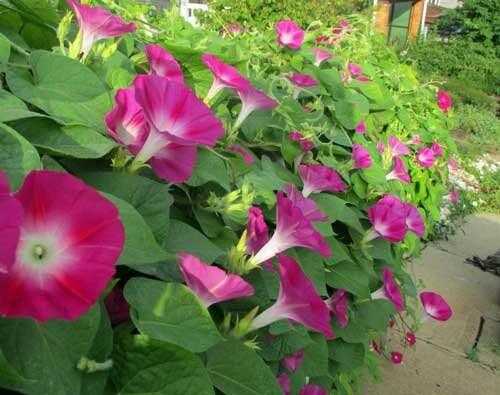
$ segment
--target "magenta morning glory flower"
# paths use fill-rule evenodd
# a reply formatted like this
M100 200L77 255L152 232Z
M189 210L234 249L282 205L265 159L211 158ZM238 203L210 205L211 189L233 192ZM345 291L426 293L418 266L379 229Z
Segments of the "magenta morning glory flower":
M348 300L347 291L343 289L339 289L328 299L325 302L330 311L332 316L336 318L339 325L342 328L347 327L349 319L348 314Z
M385 146L383 142L378 142L376 146L377 151L381 154L383 154L385 151Z
M453 313L451 308L442 296L436 293L428 291L420 292L420 299L425 312L430 317L439 321L446 321L450 319Z
M335 193L340 192L344 192L347 188L347 186L344 182L339 174L333 169L327 166L318 164L313 164L309 165L299 165L299 173L304 185L302 192L305 197L307 197L312 193L327 191Z
M416 341L416 337L414 333L410 331L407 331L405 335L405 340L406 342L410 347L415 345Z
M437 93L437 100L438 106L441 110L443 112L448 112L451 108L453 104L452 98L448 92L440 89Z
M425 233L425 225L422 217L418 209L414 206L412 204L406 203L406 207L407 211L406 216L406 223L407 229L415 233L419 237L423 237Z
M285 357L281 361L284 367L286 368L291 372L295 372L302 364L304 357L304 351L305 350L301 349L292 354Z
M355 128L355 132L359 134L363 134L367 131L366 124L364 121L360 121L356 126Z
M295 50L300 48L304 40L305 33L294 21L288 20L282 20L276 23L275 29L277 36L278 44L284 47L288 47Z
M291 140L299 143L300 147L303 152L307 152L313 149L314 145L313 141L303 137L301 133L298 131L293 131L289 133L289 139Z
M408 155L410 152L409 148L395 136L389 136L388 143L388 144L391 154L392 157Z
M413 135L411 139L407 142L409 143L407 144L418 145L422 143L421 136L418 134L414 135Z
M238 92L242 90L250 88L250 82L234 67L223 62L216 56L209 53L202 54L202 61L211 71L214 77L213 82L205 98L205 102L210 101L220 91L225 88L230 88L235 90Z
M323 333L326 338L330 339L334 337L330 324L330 316L329 311L324 302L317 293L312 282L304 273L296 261L288 256L279 255L279 264L280 288L277 302L255 318L250 326L252 330L258 329L269 325L279 320L288 319L301 324L313 331Z
M282 391L283 395L290 395L291 393L291 381L288 375L287 374L283 372L277 378L278 385L279 385Z
M245 164L245 165L250 166L254 163L255 160L251 152L242 146L238 144L234 144L228 147L229 151L234 153L240 155L243 160Z
M315 222L319 222L328 220L328 216L319 210L315 201L311 199L304 197L302 193L292 184L287 184L283 189L287 196L292 202L294 205L300 209L305 217L310 221Z
M307 384L300 389L299 395L328 395L328 392L322 387L318 385L314 384Z
M417 154L416 159L418 163L421 167L428 168L432 167L436 161L436 157L434 151L430 148L423 148L419 150Z
M117 284L106 297L104 301L104 304L110 319L112 325L117 325L124 322L128 321L130 317L129 316L130 307L123 294L123 288Z
M282 192L278 192L277 196L276 229L272 237L257 253L253 258L257 264L262 263L268 260L292 247L304 247L316 251L325 257L331 256L331 251L330 247L321 234L314 229L311 222L304 214L300 206L298 206Z
M5 236L5 231L19 223L19 238L17 246L13 246L12 234L0 240L1 258L13 256L6 249L14 247L14 262L8 262L7 272L0 272L0 315L10 317L30 317L38 321L53 319L73 320L81 316L97 301L115 272L115 264L123 249L125 235L118 211L112 203L78 179L68 173L49 171L32 171L26 178L19 191L12 195L22 208L20 213L18 206L2 214L0 233Z
M393 170L389 173L386 175L386 179L389 180L399 180L405 183L409 183L411 181L410 176L407 170L403 161L400 157L394 157L393 160Z
M441 145L439 143L435 142L434 142L431 147L431 149L436 157L440 157L443 156L443 149Z
M363 146L359 144L353 144L352 149L352 159L354 163L353 168L356 169L365 169L371 167L373 163L372 159L368 150Z
M403 354L399 352L391 352L390 354L390 358L392 363L398 365L402 363L403 361Z
M388 267L384 267L382 272L383 280L383 285L380 289L376 291L371 295L373 299L388 299L394 306L398 312L404 311L404 300L399 286L395 280L392 271Z
M460 192L456 189L452 189L447 196L448 200L453 204L457 204L459 202L460 196Z
M251 296L255 293L253 287L239 276L233 274L229 274L216 266L212 266L205 263L193 255L185 254L179 254L179 263L181 272L186 283L193 293L197 295L201 302L206 308L214 304L233 299Z
M82 39L81 52L84 58L88 55L94 43L102 39L120 36L135 31L136 27L134 23L126 23L118 16L114 15L107 10L101 7L95 7L83 4L76 0L66 0L68 4L74 12L78 22Z
M160 76L176 82L183 83L184 81L182 70L179 64L171 54L159 45L153 44L145 45L145 52L149 62L150 68L150 74L152 74Z
M247 87L249 88L243 89L238 91L238 94L242 103L241 109L237 119L233 127L234 130L238 129L248 116L253 112L257 110L269 110L273 109L278 106L277 102L269 97L263 92L258 90L252 86Z
M347 67L349 72L351 76L355 77L359 76L363 74L362 67L357 64L353 63L348 63L348 65Z
M257 207L251 207L248 212L247 233L247 247L248 253L253 254L260 250L269 240L269 236L268 227L265 221L263 213L261 209Z
M393 195L386 195L368 209L368 217L373 226L374 231L385 239L394 243L402 241L406 234L407 229L406 225L407 209L406 205L397 197Z
M302 88L313 87L317 85L318 81L316 80L311 76L307 74L295 73L292 74L292 75L288 77L291 82L296 86Z
M313 48L312 50L315 59L314 64L315 66L319 67L323 62L328 60L332 58L332 54L328 51L320 48Z

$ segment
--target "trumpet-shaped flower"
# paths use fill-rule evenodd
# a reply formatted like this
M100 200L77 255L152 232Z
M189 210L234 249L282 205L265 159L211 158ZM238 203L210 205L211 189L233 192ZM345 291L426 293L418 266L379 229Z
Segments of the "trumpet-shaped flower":
M301 210L303 214L308 220L313 222L324 221L328 220L328 216L319 210L315 201L311 199L304 197L302 193L292 184L287 184L283 189L287 196L292 202L296 206Z
M390 136L388 140L388 144L391 154L392 157L396 157L401 156L408 155L410 152L409 148L395 136Z
M307 197L312 193L327 191L335 193L339 192L343 192L347 189L347 185L344 182L339 174L333 169L327 166L316 164L309 165L299 165L299 173L304 185L302 192L305 197Z
M49 171L32 171L28 175L19 191L13 196L22 208L19 240L15 249L15 258L6 273L0 273L0 315L11 317L31 317L38 321L53 319L73 320L85 313L98 299L115 272L115 264L122 251L125 237L117 208L108 200L76 178L66 173ZM6 255L4 249L12 247L11 239L0 239L2 257ZM7 216L12 218L14 213L10 212ZM0 232L4 232L3 223Z
M443 90L439 90L437 93L437 103L442 112L448 112L451 108L453 104L452 98L451 97L449 93Z
M313 149L314 145L313 141L303 137L301 133L298 131L293 131L289 133L289 139L293 141L298 142L303 152L307 152Z
M79 35L81 35L82 43L80 52L82 53L84 58L88 55L94 43L102 39L120 36L135 31L136 27L134 23L127 23L118 16L114 15L107 10L101 7L93 6L82 4L77 0L66 0L76 16L80 29Z
M295 73L293 73L289 78L289 79L296 87L303 88L313 87L317 85L318 81L316 80L311 76L307 74Z
M423 148L419 150L419 151L416 158L418 163L421 167L428 168L432 167L435 164L436 160L436 156L434 151L430 148Z
M429 316L434 319L440 321L446 321L450 319L453 314L453 312L451 308L442 296L436 293L428 291L420 292L420 299L425 312Z
M398 365L402 363L403 361L403 354L399 352L391 352L390 354L390 358L392 363Z
M453 204L457 204L459 202L460 196L460 192L456 189L452 189L447 196L448 200Z
M129 313L130 307L123 294L123 288L117 284L111 291L107 296L104 301L105 307L107 311L111 321L112 325L117 325L124 322L129 320Z
M325 61L326 61L332 58L332 54L328 51L320 48L313 48L314 61L314 65L318 67Z
M331 256L331 251L330 247L321 234L314 229L311 222L302 211L302 207L298 206L282 192L278 192L277 196L276 229L272 237L257 253L254 257L256 264L262 263L268 260L292 247L304 247L318 252L323 256L327 257Z
M234 130L238 129L248 116L252 113L257 110L271 110L278 106L277 102L269 97L264 93L251 86L247 88L238 91L238 93L242 103L241 109L237 119L234 125Z
M408 142L408 144L417 145L421 144L422 142L421 136L418 134L414 134Z
M257 207L251 207L248 212L247 233L247 247L248 253L252 254L258 251L268 242L269 238L269 234L268 227L261 209Z
M339 289L328 299L325 302L329 309L332 315L336 318L339 325L342 328L347 327L349 319L348 314L348 302L347 291L343 289Z
M207 307L213 304L233 299L251 296L255 293L253 287L239 276L233 274L229 274L217 267L206 264L193 255L185 254L179 254L180 269L185 281L188 286L199 298L202 304Z
M443 156L443 149L441 145L439 143L435 142L434 142L431 147L431 149L436 157L440 157Z
M245 165L250 166L254 163L255 160L251 152L242 146L238 144L234 144L227 148L230 151L241 156Z
M294 353L283 358L282 361L283 366L289 370L291 372L295 372L302 364L304 357L304 350L302 349Z
M182 70L179 64L173 56L161 46L156 44L150 44L145 46L145 52L149 62L150 68L150 73L156 75L163 77L176 82L183 83L184 81Z
M298 49L302 46L304 39L305 33L294 21L288 20L281 20L276 24L275 29L277 36L278 43L280 46L287 47L294 50Z
M322 387L318 385L314 384L307 384L300 389L299 395L328 395L328 392Z
M394 306L399 313L405 309L404 303L404 299L399 286L395 280L392 271L388 267L384 267L382 273L383 286L378 290L371 295L373 299L386 299L390 301Z
M290 395L291 393L291 381L289 377L286 373L282 372L277 378L278 385L280 386L283 395Z
M411 180L410 176L407 170L403 161L400 157L394 157L393 160L393 170L389 173L386 175L386 179L389 180L399 180L405 183L409 183Z
M414 206L412 204L406 203L406 210L407 208L406 217L406 223L407 229L413 232L419 237L423 237L425 233L425 226L424 221L418 209Z
M406 235L407 227L406 225L407 209L406 205L397 197L393 195L386 195L368 209L368 217L376 233L389 241L394 243L402 241Z
M238 92L250 88L251 84L236 68L223 62L216 56L212 54L206 53L202 55L202 60L212 73L214 78L213 82L206 96L205 101L208 102L224 88L231 88Z
M349 72L352 77L357 77L363 74L363 71L361 66L357 64L353 63L349 63L347 67Z
M326 338L330 339L334 337L330 324L330 316L328 308L316 291L312 282L304 273L296 261L291 258L281 255L279 261L280 288L278 298L274 305L270 307L255 318L250 326L252 330L258 329L269 325L279 320L288 319L301 324L309 329L323 334Z
M408 345L411 346L415 345L416 341L416 337L414 333L410 331L407 331L405 335L405 340Z
M367 129L366 124L364 121L360 121L356 126L355 128L355 132L359 134L363 134L365 133Z
M365 169L371 167L373 163L372 159L368 150L363 146L359 144L353 144L352 148L352 152L353 168L356 169Z

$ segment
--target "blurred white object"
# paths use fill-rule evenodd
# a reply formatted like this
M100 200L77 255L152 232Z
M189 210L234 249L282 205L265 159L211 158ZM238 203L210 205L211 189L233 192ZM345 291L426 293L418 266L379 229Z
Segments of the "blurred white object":
M208 11L208 4L190 2L189 0L181 0L180 5L180 15L187 21L195 26L199 25L195 16L195 11L197 10Z

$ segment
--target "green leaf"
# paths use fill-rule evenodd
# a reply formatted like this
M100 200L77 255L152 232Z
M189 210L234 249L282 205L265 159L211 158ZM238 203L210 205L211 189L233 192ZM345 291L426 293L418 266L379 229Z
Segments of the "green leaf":
M390 317L395 313L395 309L391 302L386 300L378 299L377 300L367 301L359 304L356 316L362 324L368 328L381 332L386 330Z
M167 236L169 227L169 214L173 199L169 193L169 189L168 185L137 175L114 172L91 172L78 174L82 179L99 190L113 195L127 202L133 206L144 219L152 231L157 241L161 244L164 242Z
M203 149L198 151L198 158L196 166L191 177L187 182L188 185L195 186L199 186L211 181L212 181L220 185L226 190L230 189L228 173L224 160L209 150Z
M125 236L126 236L124 249L119 259L118 264L132 267L136 266L140 266L145 264L156 263L166 259L168 255L157 243L151 230L143 218L132 205L110 194L103 194L115 204L119 211L121 219L125 229Z
M44 118L32 118L14 122L13 127L35 146L48 150L52 154L56 154L84 159L88 159L99 158L105 155L117 145L112 140L102 135L94 129L83 126L61 126L52 120Z
M350 91L346 99L336 102L334 110L335 116L340 123L347 129L354 129L356 125L368 115L369 111L369 105L368 101L364 96L351 91Z
M135 277L128 281L124 290L124 296L133 309L131 315L134 323L141 333L145 334L155 339L172 343L196 353L203 352L217 343L222 339L206 308L202 306L197 297L184 285L176 283L166 283L161 281Z
M332 257L325 260L327 264L338 263L345 261L352 262L352 259L347 248L344 244L340 242L332 236L327 238L326 240L329 244L331 248L332 252Z
M26 174L32 170L41 168L41 162L37 151L27 140L14 130L6 125L0 123L0 169L6 172L9 178L12 189L15 190L20 186Z
M318 79L326 88L332 97L337 100L345 98L346 90L341 80L340 74L338 70L334 69L320 69L318 68L315 74Z
M278 386L275 376L269 368L259 356L252 350L237 340L231 340L220 343L207 352L207 369L214 385L226 395L280 395L282 392Z
M45 115L29 111L25 103L21 100L7 91L0 89L0 122L7 122L19 119L26 118L41 116L43 117Z
M315 196L314 199L317 203L321 211L327 214L331 222L340 221L351 227L361 233L364 233L364 230L355 211L347 206L347 202L331 194L322 193Z
M375 259L379 259L383 261L388 264L394 263L395 260L390 242L387 241L381 238L374 239L370 243L370 248L367 250L370 256Z
M326 279L329 286L336 288L343 288L355 295L365 298L369 297L370 293L369 284L369 278L368 274L353 262L344 262L331 267L331 272L327 273L327 277Z
M0 72L5 72L7 62L9 61L11 48L10 41L2 34L0 34Z
M339 364L339 371L346 372L351 371L360 367L363 366L365 354L365 348L363 344L357 343L347 343L340 339L338 339L329 343L329 355L331 359Z
M323 265L323 260L320 258L318 258L318 254L312 251L304 249L297 249L295 252L298 257L299 262L301 267L306 275L313 283L318 293L323 296L327 296L327 292L325 282L325 271Z
M113 354L114 364L112 374L112 379L119 395L151 394L160 395L213 395L214 391L207 372L200 358L194 354L175 345L154 340L141 335L120 335Z
M223 254L222 250L205 237L202 233L188 225L180 221L171 219L167 238L165 242L165 247L170 253L187 252L197 256L204 261L210 263Z
M311 377L315 377L324 375L328 375L328 349L325 337L321 334L315 333L311 333L312 342L304 349L304 356L303 363L300 370L305 373L305 376Z
M378 185L383 185L387 182L386 179L386 175L384 170L380 164L374 162L370 168L362 169L361 176L368 184L373 186Z
M33 75L27 72L19 71L7 71L7 82L10 89L15 95L41 109L58 119L70 124L81 124L104 132L104 126L103 122L104 116L111 106L111 98L104 85L94 72L80 62L64 56L42 51L33 51L30 60L33 70Z
M85 378L87 374L75 369L81 357L91 357L96 343L101 341L99 337L109 337L111 332L108 325L108 332L101 330L101 322L103 318L99 306L95 306L85 315L74 321L52 320L42 324L30 319L0 319L0 348L9 364L26 379L19 383L21 385L20 392L31 395L55 395L80 394L84 393ZM3 373L0 377L0 386L11 388L6 381ZM101 362L108 357L108 353L102 353L103 358L97 362Z
M368 342L368 330L363 326L355 319L351 318L348 324L345 328L341 328L337 323L337 322L334 318L333 323L333 330L336 336L342 339L346 342L351 343L364 343Z

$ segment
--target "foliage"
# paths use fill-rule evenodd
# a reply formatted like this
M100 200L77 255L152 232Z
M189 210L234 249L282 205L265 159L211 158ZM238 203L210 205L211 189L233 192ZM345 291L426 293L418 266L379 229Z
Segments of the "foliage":
M127 1L116 4L114 10L137 21L140 29L133 35L98 43L84 62L65 55L73 34L54 43L56 27L62 15L51 1L9 1L0 2L17 24L0 18L0 72L2 76L0 100L0 165L17 188L30 170L42 168L69 172L103 193L119 208L127 237L113 286L122 287L130 308L131 321L113 328L101 301L76 321L35 322L31 319L0 318L0 387L32 395L59 394L150 393L174 395L223 393L229 395L281 393L275 381L282 358L303 348L305 360L301 368L291 374L293 394L308 380L333 389L339 394L351 394L375 356L370 344L384 333L391 317L398 317L389 301L371 299L370 295L381 286L380 272L383 265L392 268L407 300L407 323L416 320L417 285L406 269L406 258L418 255L423 243L410 233L403 242L395 245L381 239L363 243L363 237L371 227L366 214L367 207L389 192L419 207L430 230L439 218L439 206L447 186L446 158L455 151L449 132L449 119L436 106L436 86L420 84L412 67L401 63L382 38L372 33L369 22L360 17L351 18L352 30L335 48L335 59L319 68L313 67L310 56L313 38L330 30L311 31L303 48L295 52L277 48L272 28L226 40L212 32L194 29L179 20L175 11L153 15L149 9L127 7ZM273 224L277 191L287 183L299 184L296 166L297 159L336 167L349 187L347 194L318 194L316 200L329 219L320 229L334 250L331 260L300 248L289 250L324 298L340 286L349 292L349 324L345 329L333 324L337 339L327 342L323 336L283 321L249 334L237 335L246 315L256 307L263 310L277 298L277 273L255 269L244 276L256 289L254 297L207 307L182 283L175 254L186 251L226 269L244 231L244 218L250 204L262 206L268 224ZM213 149L201 148L194 175L184 184L165 184L148 168L127 168L123 150L107 135L103 117L112 108L115 91L130 84L136 75L147 72L143 45L150 42L161 43L182 65L186 83L201 97L205 96L213 78L199 59L207 51L236 66L256 85L281 103L275 111L253 113L240 129L232 130L240 102L228 92L219 95L210 107L224 124L227 134ZM377 153L376 144L394 135L407 142L417 131L426 145L438 140L446 152L433 169L422 169L412 157L407 163L413 181L408 184L385 180L392 162ZM292 99L292 86L284 76L293 71L310 73L320 82L318 87L304 92L299 100ZM375 160L372 169L352 170L351 151L353 142L366 145ZM304 155L287 137L291 130L299 130L315 143L315 150ZM370 82L344 81L347 62L359 62ZM228 148L236 142L252 152L255 162L249 167ZM354 133L354 127L363 119L368 127L365 136ZM250 188L251 202L227 198L229 193L240 198ZM30 20L36 27L36 34L23 29ZM244 216L231 215L242 209ZM305 13L299 20L307 24Z
M208 0L209 11L201 13L197 16L202 26L209 29L220 30L232 23L237 23L246 28L255 29L269 29L279 19L292 19L304 26L316 21L321 21L327 26L332 26L338 20L340 15L345 15L360 10L366 5L364 0L311 0L305 2L301 0L284 0L280 1L266 0L243 0L239 1L217 0Z
M494 47L500 45L500 16L498 12L500 8L500 0L465 0L462 6L451 10L447 10L439 19L436 28L441 35L452 36L457 36L488 46Z

